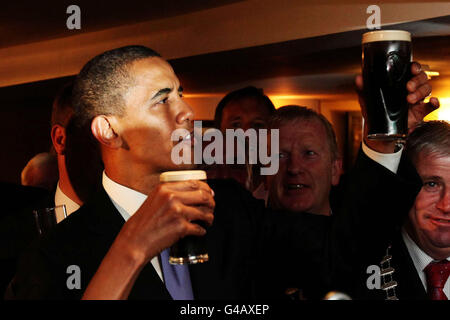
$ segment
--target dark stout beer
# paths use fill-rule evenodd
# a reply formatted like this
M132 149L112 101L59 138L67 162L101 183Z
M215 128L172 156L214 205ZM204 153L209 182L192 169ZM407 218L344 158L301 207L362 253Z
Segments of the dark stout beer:
M363 34L363 57L362 62L364 89L364 97L367 111L368 133L368 139L391 140L404 140L408 132L407 122L408 114L408 104L406 99L407 95L406 83L411 78L410 67L412 58L411 49L411 37L409 32L393 30L386 30L382 31L374 31Z
M187 264L194 264L206 262L210 259L208 254L206 238L201 236L186 236L170 247L169 254L169 262L176 265ZM199 170L184 170L179 171L173 171L163 172L160 176L160 183L191 180L199 180L206 181L207 177L205 171ZM199 221L192 221L192 223L197 223L206 229L207 227L206 223Z

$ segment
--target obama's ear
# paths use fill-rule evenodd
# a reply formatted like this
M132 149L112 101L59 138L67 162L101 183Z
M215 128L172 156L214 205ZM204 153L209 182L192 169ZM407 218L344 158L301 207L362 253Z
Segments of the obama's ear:
M94 118L91 123L91 130L94 136L101 144L110 148L120 148L122 145L122 140L120 136L114 129L112 125L112 118L104 115L99 115Z

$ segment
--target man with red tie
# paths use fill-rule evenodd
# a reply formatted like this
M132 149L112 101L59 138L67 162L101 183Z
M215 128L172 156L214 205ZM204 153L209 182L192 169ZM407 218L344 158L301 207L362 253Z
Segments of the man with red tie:
M433 121L421 125L410 136L407 147L407 154L414 164L423 182L423 186L416 198L414 205L409 212L408 218L403 227L402 236L409 254L422 284L426 291L429 298L433 300L448 300L450 296L450 283L448 279L450 272L450 136L450 123L442 121ZM399 292L403 293L402 289L399 283Z
M367 260L360 257L359 274L365 279L355 275L351 281L357 281L357 286L349 290L355 299L446 300L450 299L450 169L450 124L446 121L431 121L421 123L409 136L404 152L414 166L422 182L422 187L415 199L414 203L397 231L391 236L380 234L369 243L365 244L366 248ZM371 275L368 266L380 265L380 279L379 286L370 286ZM393 173L397 171L394 166Z

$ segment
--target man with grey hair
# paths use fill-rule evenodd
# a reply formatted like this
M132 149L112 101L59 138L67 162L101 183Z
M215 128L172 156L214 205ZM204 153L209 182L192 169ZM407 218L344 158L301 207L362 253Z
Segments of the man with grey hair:
M450 281L448 280L450 271L450 124L445 121L431 121L422 123L410 134L405 149L406 155L415 167L422 182L422 186L407 216L403 216L404 220L399 229L392 236L380 234L371 244L367 244L367 260L361 259L365 265L360 265L360 274L364 273L367 267L373 265L381 265L381 274L370 275L367 271L362 281L354 279L359 282L353 294L356 298L369 299L378 299L447 300L450 296Z

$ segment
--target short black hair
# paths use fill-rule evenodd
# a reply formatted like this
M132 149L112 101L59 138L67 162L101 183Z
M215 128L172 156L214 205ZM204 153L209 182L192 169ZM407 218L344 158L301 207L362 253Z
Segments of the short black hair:
M275 113L275 108L272 102L269 97L265 95L262 89L259 89L253 86L249 86L230 92L223 98L221 100L216 107L214 119L214 124L215 128L220 129L222 118L223 110L229 103L247 98L254 98L258 100L262 105L266 107L270 114Z
M138 60L153 57L161 57L158 53L151 49L144 46L132 45L134 46L127 46L107 51L93 58L85 65L77 76L75 80L72 96L72 103L74 107L76 116L81 125L85 125L91 122L94 117L101 114L107 115L114 114L123 115L124 111L124 106L123 95L129 87L133 83L129 73L128 66L132 63Z

